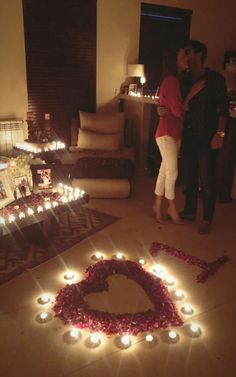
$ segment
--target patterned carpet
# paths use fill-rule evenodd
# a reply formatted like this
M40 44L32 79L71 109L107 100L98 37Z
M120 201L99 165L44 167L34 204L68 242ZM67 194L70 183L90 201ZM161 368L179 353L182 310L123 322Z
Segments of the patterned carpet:
M32 268L61 253L87 237L92 235L118 220L120 218L81 206L77 206L73 211L67 210L60 215L57 223L47 222L43 223L43 228L38 224L25 230L23 235L20 233L15 233L4 241L6 246L0 248L0 284L4 283L28 269ZM34 242L36 246L32 246L30 240Z

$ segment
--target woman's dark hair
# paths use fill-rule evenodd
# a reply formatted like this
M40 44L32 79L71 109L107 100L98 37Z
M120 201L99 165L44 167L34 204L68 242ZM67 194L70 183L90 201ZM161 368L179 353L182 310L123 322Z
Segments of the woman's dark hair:
M179 48L174 47L164 51L162 61L162 78L166 76L171 75L177 76L178 72L177 65L177 53L179 49Z

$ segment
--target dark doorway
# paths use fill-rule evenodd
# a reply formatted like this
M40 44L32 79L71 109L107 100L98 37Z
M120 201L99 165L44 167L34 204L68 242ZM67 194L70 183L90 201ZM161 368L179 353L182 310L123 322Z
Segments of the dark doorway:
M170 45L178 44L189 38L190 27L192 11L184 9L142 3L141 8L140 42L139 55L139 62L145 65L145 73L147 81L145 85L147 89L154 90L157 88L162 71L162 57L164 49Z
M28 110L33 112L34 120L36 124L44 121L44 113L50 113L51 124L57 136L70 145L70 125L72 117L80 109L86 111L95 111L96 105L96 0L88 0L84 1L72 0L23 0L23 7L25 38L26 60L28 99Z

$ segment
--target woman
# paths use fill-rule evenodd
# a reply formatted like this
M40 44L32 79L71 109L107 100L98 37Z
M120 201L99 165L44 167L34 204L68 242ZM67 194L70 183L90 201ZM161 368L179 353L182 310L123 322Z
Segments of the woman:
M184 102L182 100L179 81L179 76L183 71L187 69L187 58L183 49L181 48L177 50L170 50L164 55L163 62L163 74L160 85L159 92L159 105L167 107L168 110L164 116L160 118L155 137L161 154L162 160L156 184L155 192L156 196L153 208L156 220L162 223L163 219L161 208L163 196L168 200L168 207L167 212L172 221L176 224L182 224L177 211L175 201L175 184L178 173L178 153L181 141L183 122L183 115L187 108L187 104L194 95L203 88L205 82L201 81L194 85Z

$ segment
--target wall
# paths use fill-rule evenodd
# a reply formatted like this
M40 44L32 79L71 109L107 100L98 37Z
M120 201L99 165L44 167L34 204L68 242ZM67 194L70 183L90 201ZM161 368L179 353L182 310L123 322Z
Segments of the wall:
M98 111L117 110L116 94L126 79L126 69L128 63L136 63L138 58L140 12L141 0L97 0L97 105ZM27 107L27 94L23 27L22 0L0 0L0 44L1 48L0 69L0 80L1 84L0 99L0 118L9 117L25 118ZM170 6L181 7L193 10L191 30L191 37L200 39L209 46L208 65L220 71L223 61L224 50L236 50L236 31L235 26L236 0L164 0L148 1L144 0L144 2Z
M27 97L26 76L25 57L24 42L23 23L22 0L0 0L0 44L1 48L0 53L0 81L1 85L0 94L0 119L12 118L25 119L27 107Z
M140 0L97 0L97 107L98 111L103 111L116 109L115 95L119 93L121 84L126 80L128 63L135 63L138 61L139 45Z

